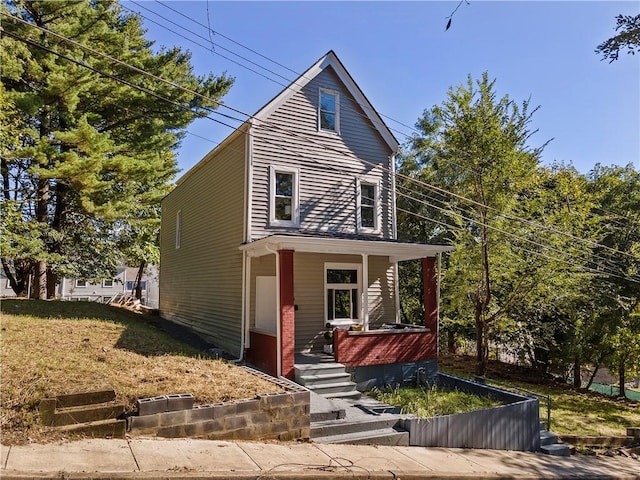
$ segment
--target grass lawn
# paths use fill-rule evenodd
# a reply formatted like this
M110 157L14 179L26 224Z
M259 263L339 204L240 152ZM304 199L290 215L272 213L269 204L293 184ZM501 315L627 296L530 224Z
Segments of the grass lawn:
M168 394L189 393L194 395L196 404L204 404L252 397L259 393L280 392L279 387L253 375L232 364L204 356L202 352L176 340L154 326L149 317L118 308L90 302L70 302L23 300L2 300L0 324L1 329L0 360L2 375L0 426L3 445L23 443L29 441L43 442L58 438L51 428L39 426L37 408L40 400L47 395L85 391L107 387L114 388L118 399L131 408L136 399Z
M410 413L424 418L461 413L499 406L501 403L486 397L482 397L458 391L450 391L440 390L434 386L430 387L397 388L382 390L373 389L367 394L380 401L401 408L403 413Z
M520 389L531 391L541 395L550 395L552 403L551 418L551 430L557 434L598 435L626 435L626 427L640 426L640 405L635 402L620 400L595 392L575 389L569 385L550 381L539 376L531 369L490 361L487 377L499 380L498 387L509 389L505 385ZM448 357L443 357L439 365L441 371L462 377L471 378L475 363L472 357ZM546 420L547 413L546 408L541 401L540 420Z

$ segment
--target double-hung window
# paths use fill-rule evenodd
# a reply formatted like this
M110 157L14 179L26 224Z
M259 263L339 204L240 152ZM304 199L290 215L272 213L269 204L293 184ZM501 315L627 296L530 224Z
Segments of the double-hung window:
M334 91L324 89L320 89L319 94L319 98L318 127L320 131L339 133L339 94Z
M299 225L298 187L299 179L298 181L299 174L297 169L284 167L270 166L270 225L275 226L285 226L294 227Z
M379 184L375 182L370 182L358 180L357 185L357 219L358 231L365 232L378 232L380 227L379 202Z
M114 285L113 279L106 279L104 280L103 281L103 285L101 285L105 288L112 288Z
M360 272L360 265L356 264L325 264L325 283L326 305L326 321L341 320L349 320L358 321L360 310L360 284L359 280Z
M75 287L78 288L86 288L87 286L87 281L83 279L76 279L75 283Z

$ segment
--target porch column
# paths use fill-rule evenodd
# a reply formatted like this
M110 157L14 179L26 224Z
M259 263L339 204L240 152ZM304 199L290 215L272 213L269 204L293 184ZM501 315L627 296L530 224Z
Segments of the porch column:
M281 375L292 380L295 378L294 364L295 356L295 334L294 281L294 266L293 262L294 250L278 250L279 272L279 306L280 310L279 315L280 327Z
M437 332L438 310L438 293L435 261L435 257L426 257L421 259L422 267L424 315L424 326L428 328L433 332Z

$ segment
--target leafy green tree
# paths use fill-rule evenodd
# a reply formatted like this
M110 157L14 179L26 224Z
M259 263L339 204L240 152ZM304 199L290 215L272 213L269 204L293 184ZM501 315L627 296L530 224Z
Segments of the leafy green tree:
M2 156L3 197L13 202L10 211L16 221L7 223L6 230L14 249L2 249L3 268L16 292L22 294L25 269L35 274L37 297L52 295L57 276L64 275L92 279L111 275L116 265L125 258L141 260L142 255L133 255L127 250L153 251L158 235L148 233L158 226L158 200L166 193L177 170L174 150L191 120L206 114L229 89L233 80L225 75L198 76L193 73L189 53L176 48L153 50L153 43L145 39L140 17L124 13L116 1L80 1L68 2L11 1L2 6L2 50L13 54L3 56L3 110L16 121L17 134L8 139L3 137ZM18 217L35 235L28 247L20 249L21 226ZM169 81L163 83L94 52L102 53ZM36 27L57 33L65 38L57 37ZM65 39L90 47L92 51ZM157 258L151 253L144 261Z
M489 351L489 339L492 328L503 320L518 298L529 289L531 259L517 253L506 239L505 230L513 229L507 216L520 208L521 196L533 178L542 148L529 148L528 141L533 132L529 127L533 113L527 100L519 106L507 96L496 98L495 84L486 73L475 83L470 76L465 84L450 89L443 104L426 111L417 124L420 134L413 139L400 172L446 191L455 192L458 196L444 195L433 190L402 200L402 184L399 190L398 206L411 212L412 203L419 201L425 219L435 219L403 223L406 217L399 217L399 235L427 241L447 240L457 247L447 260L443 278L443 298L448 298L448 307L452 317L471 320L475 331L477 366L476 374L485 374Z
M620 51L626 49L628 54L635 55L636 52L640 52L640 14L635 16L627 15L618 15L616 18L616 28L617 34L611 38L603 42L596 48L595 52L603 56L603 60L608 58L610 63L618 59Z

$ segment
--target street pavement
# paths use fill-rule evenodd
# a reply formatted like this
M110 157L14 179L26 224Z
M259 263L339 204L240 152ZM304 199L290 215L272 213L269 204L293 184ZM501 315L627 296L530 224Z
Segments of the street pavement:
M640 479L640 461L625 457L587 456L555 457L537 453L488 450L387 446L367 446L303 443L269 443L188 439L166 440L143 438L121 440L96 439L54 444L0 447L1 465L0 477L4 480L19 479L172 479L256 480L287 479L392 479L401 480L441 478L450 479L591 479Z

